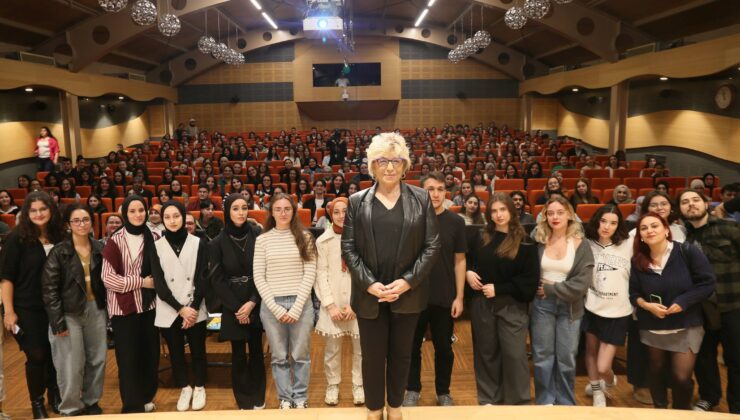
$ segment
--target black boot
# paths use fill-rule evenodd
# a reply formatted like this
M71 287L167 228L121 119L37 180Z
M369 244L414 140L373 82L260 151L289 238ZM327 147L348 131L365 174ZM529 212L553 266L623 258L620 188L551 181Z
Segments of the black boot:
M59 409L61 402L61 397L58 388L55 388L48 390L47 395L50 407L55 414L60 414L60 409Z
M50 418L48 414L45 407L45 401L43 395L31 401L31 404L33 419L43 419Z

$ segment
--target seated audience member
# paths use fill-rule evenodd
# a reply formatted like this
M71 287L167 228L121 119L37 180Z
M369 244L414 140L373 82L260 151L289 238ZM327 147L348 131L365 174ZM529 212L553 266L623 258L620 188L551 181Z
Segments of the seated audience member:
M665 181L659 181L655 183L655 191L661 192L665 194L670 194L670 185Z
M621 204L630 204L634 203L629 187L623 184L621 184L614 188L613 195L613 199L606 204L620 205Z
M314 182L314 191L313 189L314 198L309 199L303 204L303 208L311 209L311 215L312 225L315 225L318 219L316 210L319 208L326 208L328 201L325 197L325 191L326 185L323 180L318 180Z
M695 179L691 181L689 185L689 189L697 192L698 193L702 195L706 195L705 192L705 187L704 182L700 179Z
M562 196L564 196L563 192L562 194L561 182L558 178L554 177L549 177L544 189L545 193L537 199L536 204L539 205L545 204L550 197L553 193L557 193Z
M197 200L189 200L187 211L199 211L201 203L207 201L205 200L210 200L209 195L209 187L205 184L200 184L197 191ZM215 202L213 202L214 210L220 210L220 206Z
M473 191L472 184L470 180L466 180L461 182L458 189L453 195L452 201L454 206L463 206L465 202L465 198L469 196Z
M372 177L370 176L367 163L364 162L359 165L359 173L352 178L351 181L358 184L362 181L372 181Z
M580 178L576 184L576 188L571 196L570 201L575 210L579 204L599 204L600 202L597 197L593 196L591 188L590 181L585 178Z
M0 214L10 214L15 215L20 212L20 208L16 205L13 197L8 190L2 189L4 190L0 190Z
M104 246L107 241L117 230L123 226L123 220L120 214L116 213L108 216L108 218L105 224L103 234L103 238L99 240Z
M132 182L131 188L127 192L128 197L132 195L137 195L146 199L149 204L151 204L151 200L153 197L153 193L144 187L143 181L141 177L135 177Z
M162 222L161 212L162 204L156 204L152 205L148 212L148 219L146 225L153 233L159 237L161 237L164 231L164 226Z
M19 175L17 179L17 188L24 189L28 190L30 187L31 178L29 176L25 175Z
M211 240L215 238L224 228L224 224L219 218L214 215L214 208L211 200L207 200L200 203L200 217L196 226L204 231L205 231L207 237Z
M570 164L568 156L561 156L557 165L553 166L552 170L550 171L553 173L560 170L565 169L576 169Z
M481 225L486 224L481 211L481 202L478 196L471 192L465 199L463 207L461 210L460 215L464 220L466 225Z
M533 225L536 223L534 218L531 213L526 212L526 205L528 205L526 195L522 192L517 190L510 193L511 198L517 213L521 225Z

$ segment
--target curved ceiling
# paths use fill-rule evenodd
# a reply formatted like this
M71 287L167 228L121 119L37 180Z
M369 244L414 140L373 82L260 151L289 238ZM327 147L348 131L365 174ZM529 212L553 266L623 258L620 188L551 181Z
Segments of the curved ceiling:
M519 79L544 74L548 68L561 66L576 67L619 60L625 49L655 42L659 48L740 33L740 11L735 0L577 0L565 5L553 5L549 14L540 21L529 22L522 30L511 30L502 22L505 11L514 4L514 0L436 0L421 27L434 28L432 33L439 34L456 29L459 35L461 22L465 33L486 28L493 36L495 44L477 58L494 66ZM153 27L142 28L133 25L128 17L129 6L117 14L104 13L96 0L5 0L0 3L0 50L6 55L20 50L54 56L74 72L124 72L150 74L174 67L191 57L207 23L209 34L224 37L239 31L241 37L251 37L270 28L249 0L159 0L163 4L169 2L171 10L182 19L182 29L178 35L170 39L164 37ZM394 28L397 22L411 28L427 0L344 0L353 7L355 21L373 22L376 28ZM259 0L263 7L275 20L285 36L275 38L286 40L300 36L301 22L305 8L305 0ZM516 65L501 65L494 57L505 50ZM382 34L399 37L409 37L389 29ZM444 46L445 42L417 39ZM43 25L39 25L38 16L43 16ZM532 65L523 72L524 64Z

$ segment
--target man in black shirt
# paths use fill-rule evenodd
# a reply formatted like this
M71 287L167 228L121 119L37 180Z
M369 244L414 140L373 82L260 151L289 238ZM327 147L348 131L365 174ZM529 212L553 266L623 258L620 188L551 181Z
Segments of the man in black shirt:
M421 181L421 186L429 191L432 204L438 217L441 252L430 277L430 292L427 309L420 314L415 334L405 398L403 402L403 406L416 406L420 397L421 387L420 375L421 365L421 346L427 327L430 326L435 352L435 384L438 406L454 406L449 390L454 356L452 349L452 341L454 318L458 318L463 313L463 298L465 278L467 244L465 234L465 224L462 218L444 208L446 194L444 175L438 172L433 172Z

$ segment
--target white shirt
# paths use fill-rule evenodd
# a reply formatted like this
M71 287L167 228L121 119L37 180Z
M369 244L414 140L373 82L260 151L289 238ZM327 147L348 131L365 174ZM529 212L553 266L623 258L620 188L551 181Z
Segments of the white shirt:
M50 153L50 148L49 139L47 138L42 138L37 141L38 153L38 157L41 158L50 158L51 154Z
M594 266L593 279L586 296L585 307L591 312L604 318L618 318L630 315L633 309L629 299L629 282L632 253L632 242L626 238L618 245L602 246L598 241L588 240L594 257Z
M552 259L543 253L541 264L542 278L553 282L558 283L565 281L571 269L572 269L575 257L575 246L572 238L568 238L566 255L560 259Z

